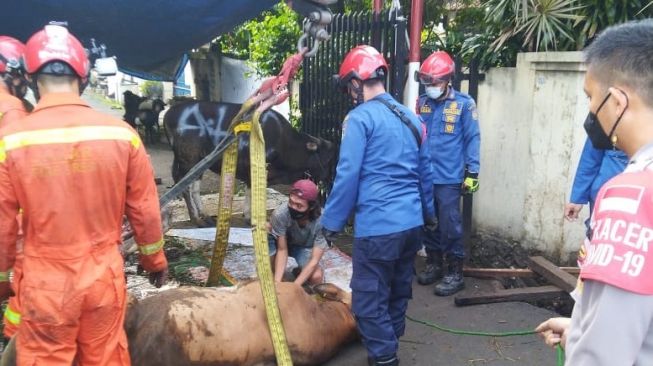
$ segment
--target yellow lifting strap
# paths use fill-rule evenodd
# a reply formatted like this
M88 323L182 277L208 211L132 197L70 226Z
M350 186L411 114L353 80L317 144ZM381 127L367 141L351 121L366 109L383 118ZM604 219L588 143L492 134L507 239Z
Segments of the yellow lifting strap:
M266 194L267 182L265 152L265 142L259 121L260 113L255 111L251 117L251 122L244 119L255 107L249 99L242 107L240 111L232 121L230 128L233 133L250 132L249 148L250 152L251 202L251 220L255 253L256 268L260 283L270 331L278 366L291 366L292 362L279 309L269 256L266 225ZM225 151L222 162L221 180L217 226L214 251L211 263L207 286L215 286L219 284L227 249L233 198L236 181L236 165L238 158L238 138Z

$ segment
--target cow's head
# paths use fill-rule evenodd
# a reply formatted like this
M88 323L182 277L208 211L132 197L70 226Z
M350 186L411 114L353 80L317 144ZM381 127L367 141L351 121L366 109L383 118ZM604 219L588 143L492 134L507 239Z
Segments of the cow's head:
M164 109L166 105L163 101L162 99L158 98L152 102L152 111L158 115Z
M352 296L350 292L344 291L334 284L330 283L322 283L312 287L312 290L322 298L331 301L341 302L347 306L347 308L351 309L352 300Z
M329 141L319 138L314 137L309 135L305 135L306 137L305 147L308 158L307 161L307 174L309 174L313 180L317 182L330 179L331 176L336 155L336 145Z

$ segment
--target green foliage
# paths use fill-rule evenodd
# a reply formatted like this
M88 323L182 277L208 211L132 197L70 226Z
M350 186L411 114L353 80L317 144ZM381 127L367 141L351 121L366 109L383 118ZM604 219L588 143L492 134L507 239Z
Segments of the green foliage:
M581 49L601 30L611 25L621 23L635 19L641 19L653 17L653 1L645 0L581 0L582 7L580 14L584 17L584 21L577 25L574 30L576 34L575 44L577 49Z
M154 81L148 80L140 85L141 94L146 97L150 97L154 98L159 97L159 98L163 96L163 83L159 81Z
M480 1L468 0L435 1L431 4L426 0L424 10L424 30L422 34L422 53L427 54L436 50L444 50L461 57L467 63L473 58L479 60L482 68L494 66L514 66L518 52L556 50L561 51L580 50L599 32L609 26L631 20L653 17L653 1L649 0L484 0ZM404 14L410 14L410 0L401 0Z
M573 41L572 32L573 25L577 23L585 17L577 12L582 8L576 0L488 0L483 4L487 9L487 15L485 19L488 23L499 25L502 31L492 44L492 50L498 51L509 38L518 37L522 40L522 46L530 51L558 49L562 40Z
M293 127L297 130L301 130L302 126L302 118L301 111L299 105L299 98L295 97L294 95L290 95L289 102L289 121Z
M223 54L242 59L247 59L251 66L259 76L275 75L279 72L283 63L288 56L296 52L296 46L301 33L300 20L298 15L283 2L279 2L272 10L264 12L261 16L238 27L231 33L221 36L219 40Z
M488 30L500 29L498 36L493 40L491 51L500 51L507 40L517 40L521 43L519 51L576 50L581 49L601 30L611 25L642 18L652 15L650 10L644 9L649 0L486 0L482 5L487 11L484 21L488 26Z

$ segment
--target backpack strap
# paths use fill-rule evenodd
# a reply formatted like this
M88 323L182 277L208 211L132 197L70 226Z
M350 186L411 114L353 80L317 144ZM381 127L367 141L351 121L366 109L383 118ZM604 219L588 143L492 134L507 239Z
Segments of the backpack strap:
M422 140L419 132L417 129L403 111L402 111L395 105L391 103L384 99L377 97L372 100L378 101L385 105L388 108L408 127L412 133L417 143L418 149L421 147Z

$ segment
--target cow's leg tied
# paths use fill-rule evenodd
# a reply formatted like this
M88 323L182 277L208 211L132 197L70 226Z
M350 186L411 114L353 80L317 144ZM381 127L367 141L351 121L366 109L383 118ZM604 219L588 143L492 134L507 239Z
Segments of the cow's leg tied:
M207 226L207 225L202 218L201 211L201 201L199 198L199 189L200 179L191 184L189 188L183 193L183 197L186 203L188 210L191 222L192 222L199 227L203 227Z
M245 189L245 195L243 207L243 214L244 218L247 222L251 222L251 190L248 186Z

